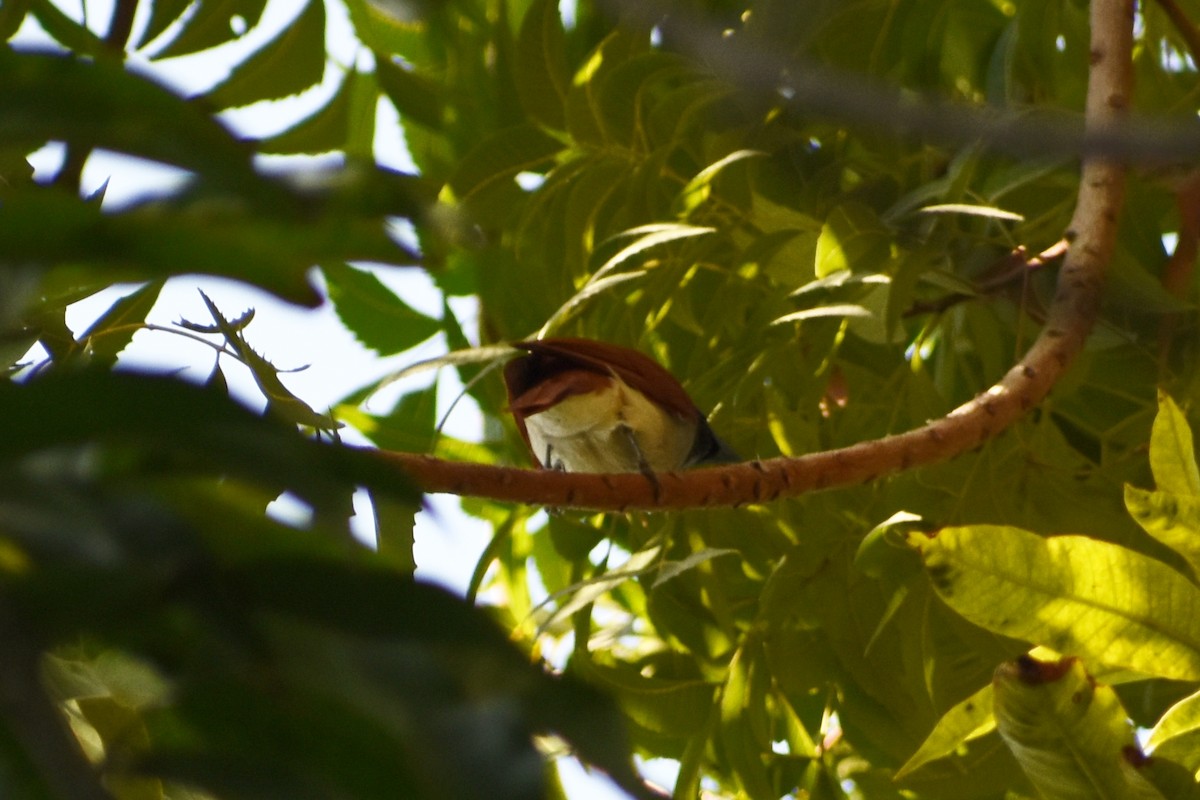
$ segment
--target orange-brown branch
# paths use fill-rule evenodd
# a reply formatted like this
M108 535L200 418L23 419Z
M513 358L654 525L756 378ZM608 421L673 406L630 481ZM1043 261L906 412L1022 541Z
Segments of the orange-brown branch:
M601 510L661 510L738 505L797 496L809 491L856 484L900 470L940 462L974 448L1003 431L1045 397L1082 348L1098 314L1106 268L1114 250L1118 220L1124 197L1124 166L1097 158L1084 162L1076 209L1067 236L1071 244L1058 279L1058 289L1042 332L1021 361L990 389L947 415L915 430L836 450L675 474L658 475L658 486L641 474L599 475L561 473L448 462L430 457L380 451L377 456L399 466L425 491L487 497L499 500ZM1131 100L1133 1L1129 0L1094 0L1091 7L1092 43L1086 118L1089 131L1104 132L1124 116Z

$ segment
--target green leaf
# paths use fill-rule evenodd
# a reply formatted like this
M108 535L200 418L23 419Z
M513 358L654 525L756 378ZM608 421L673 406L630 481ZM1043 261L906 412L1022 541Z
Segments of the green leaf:
M1146 742L1147 748L1151 750L1155 757L1170 759L1184 766L1194 773L1200 768L1200 694L1192 694L1177 702L1166 711L1152 730Z
M79 337L91 355L90 362L96 365L110 367L116 363L117 357L142 327L147 316L157 301L164 281L153 281L119 299Z
M366 667L329 663L321 651L329 645L314 636L305 641L293 636L291 646L308 648L317 663L310 668L309 686L297 678L276 678L269 693L248 677L224 674L194 680L182 687L174 705L152 714L148 720L151 737L165 743L139 762L141 770L202 789L205 797L311 797L314 775L331 794L350 797L367 795L384 785L404 796L422 797L417 765L400 756L412 745L386 718L404 708L393 695L370 685L360 686L357 694L374 697L377 713L337 696L326 675L339 668L345 679L365 682ZM433 781L446 782L444 751L432 742L425 768ZM278 672L279 666L269 662L259 667ZM425 684L410 676L415 687Z
M147 662L131 657L121 650L108 650L100 653L94 658L87 659L84 666L103 688L103 694L112 696L120 702L132 708L141 708L165 702L169 699L170 684L156 668Z
M398 572L412 574L417 567L413 552L415 516L420 510L419 506L402 502L370 492L375 521L377 552L392 563Z
M924 206L918 210L923 214L957 214L987 218L1004 221L1015 222L1023 221L1023 216L997 207L960 203L944 203Z
M1157 561L1120 546L1080 536L1041 537L1011 526L982 525L944 529L932 537L914 536L936 591L954 610L971 621L997 633L1050 647L1060 653L1080 656L1094 662L1129 668L1150 675L1187 680L1200 680L1200 589L1174 570Z
M230 41L239 36L235 31L235 20L240 19L247 30L258 24L266 4L266 0L198 0L194 9L176 36L152 54L157 59L184 55L215 47Z
M595 281L624 266L635 257L652 248L672 242L716 233L715 228L673 223L661 223L641 226L623 231L609 241L616 243L628 239L634 240L608 259L593 273L591 280Z
M692 72L677 55L659 50L632 55L629 59L608 64L587 85L591 108L607 144L633 148L645 147L648 142L643 117L644 112L659 85L666 85L689 76Z
M991 732L996 725L993 713L993 686L989 684L952 708L938 720L937 724L918 749L895 774L895 779L899 781L926 764L952 754L967 742Z
M546 598L541 606L565 597L564 601L540 623L539 630L550 629L557 621L567 618L596 601L600 597L613 591L626 582L658 570L662 555L662 548L657 545L649 545L634 553L620 565L609 570L600 569L591 577L565 587Z
M1184 557L1192 569L1193 578L1200 576L1200 496L1180 496L1169 492L1143 490L1126 484L1125 489L1125 505L1131 516L1146 532Z
M325 66L325 9L323 0L309 0L300 14L274 38L235 67L227 78L208 92L203 98L214 110L248 105L263 100L273 100L293 95L321 82Z
M570 87L570 76L565 53L565 35L558 0L534 0L525 13L516 45L515 60L515 81L523 108L532 120L547 127L558 130L565 129L565 99Z
M1189 313L1195 310L1194 304L1173 294L1164 287L1161 277L1147 269L1134 255L1123 248L1118 248L1109 270L1108 288L1114 308L1152 314L1172 314Z
M392 355L414 347L438 332L441 326L438 321L414 310L397 296L372 273L343 264L330 264L322 268L327 278L329 296L340 319L362 344L383 356Z
M576 72L566 99L566 124L571 137L580 144L604 145L613 143L615 137L606 127L606 118L611 112L619 117L619 122L628 125L635 115L632 106L637 102L636 97L630 95L610 97L612 105L606 108L602 95L606 79L610 73L649 49L650 39L648 32L618 26L589 55L581 67ZM624 136L632 136L632 131L624 130ZM631 144L627 138L622 144Z
M772 321L773 325L823 318L847 318L851 317L864 318L871 318L875 315L863 306L855 304L832 304L823 305L787 314Z
M21 26L34 0L11 0L0 6L0 41L8 42Z
M384 53L376 51L374 55L376 64L375 76L380 88L391 101L404 121L417 123L438 130L443 126L447 103L445 98L440 95L438 85L415 70L394 62Z
M377 445L384 450L415 453L431 453L438 435L436 430L437 386L436 381L427 387L404 394L387 416L366 416L363 432Z
M95 56L103 56L108 50L104 41L87 27L63 13L56 5L48 0L29 0L31 11L41 27L57 41L73 52Z
M729 548L705 548L680 560L664 560L660 566L658 574L651 586L651 590L657 589L664 583L697 567L715 558L730 555L737 555L739 551Z
M823 225L817 241L816 262L816 274L818 278L824 278L844 270L855 272L883 272L890 258L890 242L886 231L876 215L867 207L856 204L839 205L830 212Z
M499 183L510 182L519 172L536 170L548 166L563 148L563 143L533 125L520 125L496 132L482 141L461 159L448 183L454 199L463 203L471 203Z
M1183 412L1166 393L1159 393L1159 409L1152 427L1150 446L1150 464L1158 489L1185 497L1200 497L1200 469L1197 464L1192 433Z
M342 148L348 158L373 164L376 126L380 96L380 90L373 73L366 73L353 83L347 118L347 130L344 144Z
M84 718L95 728L101 739L105 741L107 750L119 749L117 755L128 757L129 753L120 753L120 750L144 749L148 742L148 737L139 717L134 710L111 697L101 696L77 698L76 702Z
M623 273L590 280L587 284L552 313L542 327L541 332L545 333L553 331L561 327L571 316L577 312L593 298L601 295L620 285L641 279L645 275L641 271L631 273ZM631 291L626 287L625 292Z
M236 195L193 188L167 200L150 202L111 215L62 191L43 188L15 192L6 199L5 212L0 218L0 245L10 259L56 267L53 274L60 283L74 287L109 282L150 280L185 273L215 274L250 282L293 302L313 305L322 300L309 283L308 273L313 264L351 260L406 264L416 257L392 240L385 229L384 215L413 215L422 205L422 182L404 174L354 164L335 173L308 173L304 185L251 177Z
M140 37L134 45L134 49L140 50L160 35L174 22L178 19L191 4L192 0L156 0L150 6L150 17Z
M708 165L693 177L680 192L674 203L674 210L681 217L686 217L711 197L714 183L724 169L745 159L765 157L769 154L760 151L743 149L733 152Z
M1027 657L998 667L994 685L997 728L1040 795L1048 800L1125 800L1166 800L1127 760L1129 751L1137 752L1133 728L1115 692L1108 686L1095 683L1076 658L1047 664Z
M78 698L75 703L83 720L90 726L103 744L104 756L116 762L136 759L145 753L149 746L149 735L142 717L134 710L111 697ZM164 796L162 783L158 779L125 775L118 773L108 776L106 783L115 796L125 800L162 800Z
M603 215L615 197L619 197L626 179L621 176L627 165L624 159L611 154L601 153L579 164L577 170L557 169L551 171L543 191L551 190L560 181L569 182L568 195L561 230L567 249L567 262L563 265L568 274L575 275L582 274L602 229Z
M700 679L683 679L642 676L633 666L620 663L609 665L577 655L571 662L571 667L590 683L598 686L614 697L631 722L648 733L680 741L685 740L695 732L704 728L713 707L715 690L713 685Z
M214 320L216 329L225 339L226 345L250 371L257 385L267 400L267 409L269 413L292 424L325 432L333 432L342 425L328 415L318 413L285 386L279 376L279 369L256 352L246 341L243 330L253 315L252 310L246 314L240 324L232 323L224 317L217 307L202 290L201 296Z
M898 511L869 531L859 544L854 560L856 568L869 577L877 579L886 575L904 579L911 571L912 564L911 553L904 544L906 531L919 530L928 525L921 516L905 511Z
M1200 800L1200 785L1195 778L1194 770L1188 770L1175 761L1164 758L1148 758L1139 767L1140 774L1153 784L1164 798L1171 800Z
M649 137L656 142L685 142L693 131L702 127L705 113L737 92L736 86L717 77L690 76L690 80L678 87L664 90L649 107L645 126Z
M346 74L334 96L322 107L286 130L260 141L259 150L264 153L278 154L285 153L320 153L340 149L345 145L349 132L352 108L355 96L355 84L370 77L351 69Z
M752 633L746 637L730 663L727 677L721 691L719 704L721 740L731 767L746 795L755 798L775 797L779 795L769 775L765 754L772 753L766 708L770 678L761 647Z
M440 757L462 756L462 746L479 745L483 752L462 762L463 769L478 770L475 759L504 762L500 776L514 769L514 746L527 750L529 729L555 731L579 748L582 754L630 788L629 749L611 701L569 676L552 676L533 666L488 616L444 590L414 582L375 566L349 566L310 559L275 559L263 564L247 564L242 574L250 605L352 635L369 646L355 646L354 639L327 642L324 651L293 647L292 668L308 674L313 657L329 662L316 676L339 693L369 702L360 709L421 740L442 734ZM485 713L476 718L455 715L455 698L464 705ZM489 727L503 734L501 742L475 741L476 736L486 736ZM363 681L380 695L376 698L358 692ZM536 761L522 774L540 776ZM496 787L487 786L477 796L495 796ZM347 666L364 680L346 680ZM425 723L412 728L412 714ZM349 644L349 662L341 655ZM510 796L537 796L519 791ZM378 613L364 614L363 609L376 609Z

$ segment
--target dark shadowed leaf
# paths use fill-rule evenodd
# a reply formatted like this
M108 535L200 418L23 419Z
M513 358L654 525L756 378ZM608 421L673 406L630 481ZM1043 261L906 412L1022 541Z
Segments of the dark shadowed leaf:
M32 0L13 0L0 6L0 40L7 41L20 27L32 4Z
M255 183L249 149L233 137L221 124L163 87L119 67L107 59L88 62L68 56L17 50L0 49L0 103L6 110L0 117L0 142L66 141L84 147L101 147L190 169L230 188Z
M191 0L157 0L151 6L150 16L140 37L134 45L137 50L150 43L165 31L172 23L176 21L191 4Z
M47 449L121 442L135 457L124 466L136 472L147 469L167 475L171 470L228 473L271 486L281 485L317 503L340 496L345 485L361 484L411 500L416 499L403 476L358 450L310 441L291 428L257 416L221 394L160 377L86 372L48 376L24 385L0 384L0 410L5 418L26 420L17 433L0 442L0 458L18 458Z
M41 27L62 45L75 52L95 56L104 54L107 49L102 39L86 26L67 15L49 0L29 0L30 9Z
M114 365L118 356L141 327L157 300L164 281L152 281L114 302L112 306L79 336L80 341L89 353L91 363L100 366L110 367Z
M340 319L362 344L385 356L394 354L413 347L427 339L440 329L440 322L414 310L390 290L373 273L342 264L334 264L322 267L327 279L329 296Z
M214 207L205 217L174 213L162 206L147 206L117 214L107 214L62 192L35 190L9 199L0 222L0 245L11 258L23 260L37 259L49 264L70 264L73 271L88 265L92 280L102 276L112 282L157 279L188 272L252 278L260 286L292 301L312 304L319 301L305 276L310 264L318 258L318 253L303 254L296 249L305 233L299 226L257 225L230 205L223 213ZM336 232L327 231L327 246L342 239Z
M313 305L320 301L306 275L317 262L348 259L390 263L410 263L416 258L386 235L383 214L412 212L419 206L417 187L401 177L372 171L344 176L330 192L297 192L279 182L252 178L240 189L255 199L273 198L276 203L261 208L259 217L247 212L246 196L190 192L167 201L150 202L112 215L64 193L40 188L10 195L0 225L0 245L10 259L63 265L64 274L78 272L80 282L106 279L112 282L155 279L183 273L205 273L246 280L293 302Z
M263 100L273 100L293 95L321 82L325 66L325 12L323 0L309 0L304 8L292 23L283 29L276 37L234 68L228 78L209 91L203 99L215 109L243 106Z
M370 493L375 520L376 547L380 555L393 563L397 571L411 573L415 570L417 565L413 553L415 516L421 509L417 506Z
M478 198L498 186L509 183L518 173L544 168L563 147L562 142L532 125L521 125L498 132L478 144L459 164L448 184L456 200L467 203L478 202Z
M375 77L381 89L393 103L405 122L413 122L433 128L440 128L444 122L445 98L441 97L435 83L411 69L395 63L387 56L377 52Z
M555 0L536 0L530 6L523 19L516 48L516 83L524 109L534 121L553 129L562 130L565 126L565 100L570 84L570 76L565 53L565 39L559 5Z
M184 55L211 48L232 40L238 36L237 29L243 25L246 30L258 24L266 4L266 0L200 0L175 37L155 50L153 57L162 58Z

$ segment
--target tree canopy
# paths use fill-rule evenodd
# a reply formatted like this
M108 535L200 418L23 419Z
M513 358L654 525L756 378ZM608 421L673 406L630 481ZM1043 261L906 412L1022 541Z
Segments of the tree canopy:
M233 47L262 21L267 0L118 0L70 9L48 0L5 0L0 14L0 294L1 410L8 427L0 445L0 795L35 798L524 798L564 796L551 759L574 756L637 798L1200 798L1200 482L1189 417L1198 388L1195 260L1200 233L1198 0L819 0L577 0L307 0L283 28L209 90L187 97L153 77L158 66ZM497 371L512 342L541 334L589 337L640 349L670 369L745 463L652 478L531 471ZM174 327L250 368L267 404L261 415L231 400L220 365L203 385L122 368L119 356L145 324L166 280L195 273L237 279L300 307L330 303L357 341L384 358L443 335L450 352L411 370L456 370L486 419L480 442L440 432L433 387L404 394L388 414L366 411L370 383L327 410L288 389L287 376L254 348L256 320L205 299L209 315ZM460 494L463 509L495 531L463 598L414 577L413 525L426 491ZM186 169L180 188L118 209L79 189L82 167L100 149ZM339 88L316 112L270 137L237 134L225 112L308 92L332 73ZM420 313L378 278L387 269L424 270L445 299L441 316ZM375 147L394 109L416 171L383 167ZM114 285L126 291L85 330L68 327L67 307ZM375 547L352 537L353 496L366 492L375 519ZM351 64L330 55L334 16L347 18L358 48ZM264 155L333 153L335 166L265 168ZM27 158L50 141L65 146L57 174L36 177ZM633 758L677 761L675 785L654 786ZM474 298L479 326L467 330L448 300ZM267 508L285 494L311 513L284 519ZM57 44L33 49L17 33L35 23ZM342 443L347 426L376 446Z

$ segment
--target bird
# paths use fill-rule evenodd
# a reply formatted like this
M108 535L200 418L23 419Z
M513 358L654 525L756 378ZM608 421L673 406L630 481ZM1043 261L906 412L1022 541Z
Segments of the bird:
M535 462L542 468L570 472L607 473L641 472L653 478L654 473L676 471L704 463L735 462L741 460L715 433L679 381L656 361L634 349L590 339L563 337L514 342L513 347L526 353L506 363L504 373L509 409Z

